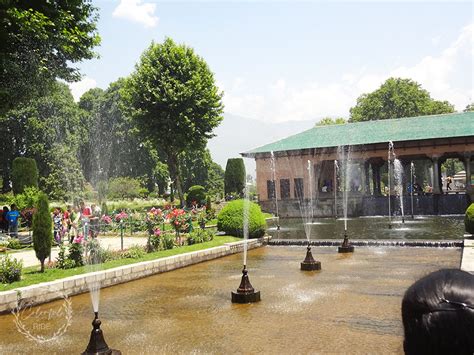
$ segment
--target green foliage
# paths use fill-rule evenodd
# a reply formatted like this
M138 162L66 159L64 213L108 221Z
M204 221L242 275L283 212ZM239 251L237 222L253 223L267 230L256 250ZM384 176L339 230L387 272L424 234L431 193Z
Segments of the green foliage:
M240 199L229 202L219 213L217 224L218 230L226 232L226 234L238 237L243 237L244 204L248 203L248 218L249 238L257 238L261 237L265 234L266 224L265 218L258 204Z
M168 234L164 234L163 236L162 234L161 241L162 249L165 250L172 249L175 247L174 238L172 235Z
M39 198L40 195L42 194L41 191L34 187L29 187L25 188L23 193L16 195L11 199L9 204L16 204L17 208L20 210L22 210L26 208L31 208L37 205Z
M90 1L84 0L71 1L45 0L33 0L11 1L1 1L0 10L2 17L0 24L0 55L2 66L0 73L0 116L13 107L25 102L34 97L43 94L57 78L69 81L75 81L80 79L79 70L70 65L95 56L92 48L101 42L96 30L97 11Z
M51 246L53 237L52 232L52 219L49 210L49 205L47 196L44 194L40 194L36 208L37 210L33 217L33 223L32 227L33 231L33 245L35 253L41 264L41 272L44 272L44 262L46 258L50 256L51 250Z
M35 160L30 158L22 157L18 157L13 160L12 167L11 177L12 181L12 187L14 194L18 194L23 193L26 187L38 187L38 169Z
M197 244L197 243L201 243L213 240L214 236L214 234L212 231L204 229L197 229L193 231L188 235L187 240L188 245Z
M23 262L14 258L9 258L11 256L7 255L0 258L0 283L4 284L16 282L15 281L20 281L22 272Z
M206 200L206 194L204 186L196 185L190 187L187 193L186 200L187 205L188 207L192 206L192 202L197 202L198 206L201 206L205 204Z
M68 257L69 263L75 267L83 266L84 264L83 254L84 252L84 248L82 244L73 242L69 247L69 252Z
M472 234L474 235L474 203L472 203L467 209L465 215L464 224L465 222L465 229L467 233Z
M464 170L464 166L463 162L458 159L448 158L442 165L441 167L442 171L446 173L447 176L452 176L459 172L459 171Z
M463 111L466 112L470 112L474 111L474 103L470 103L470 105L469 103Z
M146 253L143 247L138 245L133 245L126 250L121 253L121 257L124 258L138 259L144 256Z
M66 256L66 248L64 245L60 245L60 249L58 253L58 257L56 259L56 267L60 269L70 269L75 267L75 265L73 261Z
M242 158L232 158L227 160L225 172L225 182L224 180L225 188L225 194L227 195L232 193L236 193L241 196L245 187L245 179L246 175L244 162Z
M15 239L13 238L9 240L8 243L7 247L10 249L21 249L22 247L22 246L18 239Z
M337 124L344 124L348 122L343 118L341 117L336 118L326 117L324 118L322 118L318 123L317 121L316 126L332 125Z
M349 110L351 115L350 121L354 122L383 119L387 119L449 113L454 112L454 107L448 101L437 101L431 98L429 92L421 88L421 85L410 79L390 78L383 83L380 88L371 93L361 95L357 100L357 104Z
M140 188L140 182L136 179L128 177L118 177L110 180L109 183L109 193L108 197L112 199L117 198L122 198L120 199L139 197Z
M223 109L222 96L215 84L213 75L205 61L194 53L193 49L185 45L178 45L168 37L162 44L154 43L143 53L134 73L130 77L124 90L126 105L130 110L140 134L147 140L151 142L155 150L164 152L171 178L175 183L181 204L184 204L182 181L179 166L179 158L182 153L194 149L203 149L208 139L212 137L212 130L221 122Z

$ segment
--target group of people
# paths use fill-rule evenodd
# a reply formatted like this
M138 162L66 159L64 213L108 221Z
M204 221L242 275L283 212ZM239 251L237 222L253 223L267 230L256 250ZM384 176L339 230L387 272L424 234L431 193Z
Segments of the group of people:
M8 206L4 206L2 211L0 214L0 228L1 232L9 234L12 237L18 237L18 228L20 213L17 208L15 204L12 204L9 210Z
M65 240L69 240L70 244L77 236L82 235L87 238L88 237L94 238L98 236L100 229L99 224L101 211L96 205L86 206L84 201L81 201L79 206L73 207L69 205L63 213L59 207L54 208L52 215L53 225L53 233L54 239L57 244L61 244Z
M64 240L68 240L71 244L76 236L81 235L94 238L99 234L100 228L99 226L101 211L96 205L86 206L85 202L81 201L79 206L73 207L70 204L64 212L58 207L54 208L51 216L53 223L53 234L54 240L57 244L61 244ZM18 228L21 215L14 203L9 208L5 205L0 215L0 231L9 235L14 238L18 238Z

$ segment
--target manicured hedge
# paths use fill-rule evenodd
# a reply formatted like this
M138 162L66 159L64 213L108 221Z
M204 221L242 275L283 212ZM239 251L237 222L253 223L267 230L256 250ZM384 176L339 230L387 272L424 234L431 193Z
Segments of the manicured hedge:
M190 207L191 206L193 202L198 202L197 203L200 207L206 203L206 195L205 188L199 185L195 185L190 187L187 193L186 202L188 207Z
M232 159L228 159L226 164L224 184L225 190L225 195L236 193L240 196L242 196L243 190L245 187L245 182L246 174L244 162L242 158L234 158Z
M38 187L38 174L39 176L37 165L35 160L30 158L18 157L13 160L12 165L12 171L11 175L12 183L12 187L14 194L19 194L23 193L26 187Z
M467 233L474 234L474 203L472 203L467 209L465 215L465 229Z
M260 208L260 206L255 203L242 200L235 200L228 203L221 211L218 216L217 226L218 230L226 232L226 234L238 237L243 237L243 218L244 202L249 204L249 238L257 238L262 237L265 233L266 225L265 218Z

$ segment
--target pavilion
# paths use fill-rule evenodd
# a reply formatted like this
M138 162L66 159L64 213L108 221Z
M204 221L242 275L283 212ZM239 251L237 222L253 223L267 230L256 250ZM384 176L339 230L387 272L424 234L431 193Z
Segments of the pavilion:
M301 199L316 198L314 216L333 216L340 213L341 190L349 191L349 215L381 215L388 214L386 195L390 194L396 208L397 195L403 194L403 200L409 200L412 183L426 183L427 192L416 192L415 197L415 214L463 214L467 205L474 200L474 182L472 178L474 151L474 112L460 113L381 120L315 127L300 133L240 154L256 160L256 179L259 202L264 210L274 211L276 199L282 216L299 216ZM465 190L448 193L443 186L441 166L448 158L458 159L463 163L465 174ZM383 185L388 184L388 142L393 142L395 154L404 173L400 189L388 191ZM349 161L344 167L350 170L348 182L341 181L341 165ZM393 169L393 159L390 159L390 169ZM424 181L417 181L422 174ZM395 185L391 179L391 187Z

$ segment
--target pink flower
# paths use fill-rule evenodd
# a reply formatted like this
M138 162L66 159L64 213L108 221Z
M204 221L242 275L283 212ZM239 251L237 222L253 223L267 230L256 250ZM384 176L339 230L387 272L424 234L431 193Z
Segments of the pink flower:
M158 228L154 230L154 235L156 236L160 236L161 234L161 230Z
M73 241L73 243L80 244L83 242L84 238L82 235L78 235L80 236L76 236Z
M119 222L124 219L128 218L128 214L123 211L119 213L115 216L115 220L118 222Z

